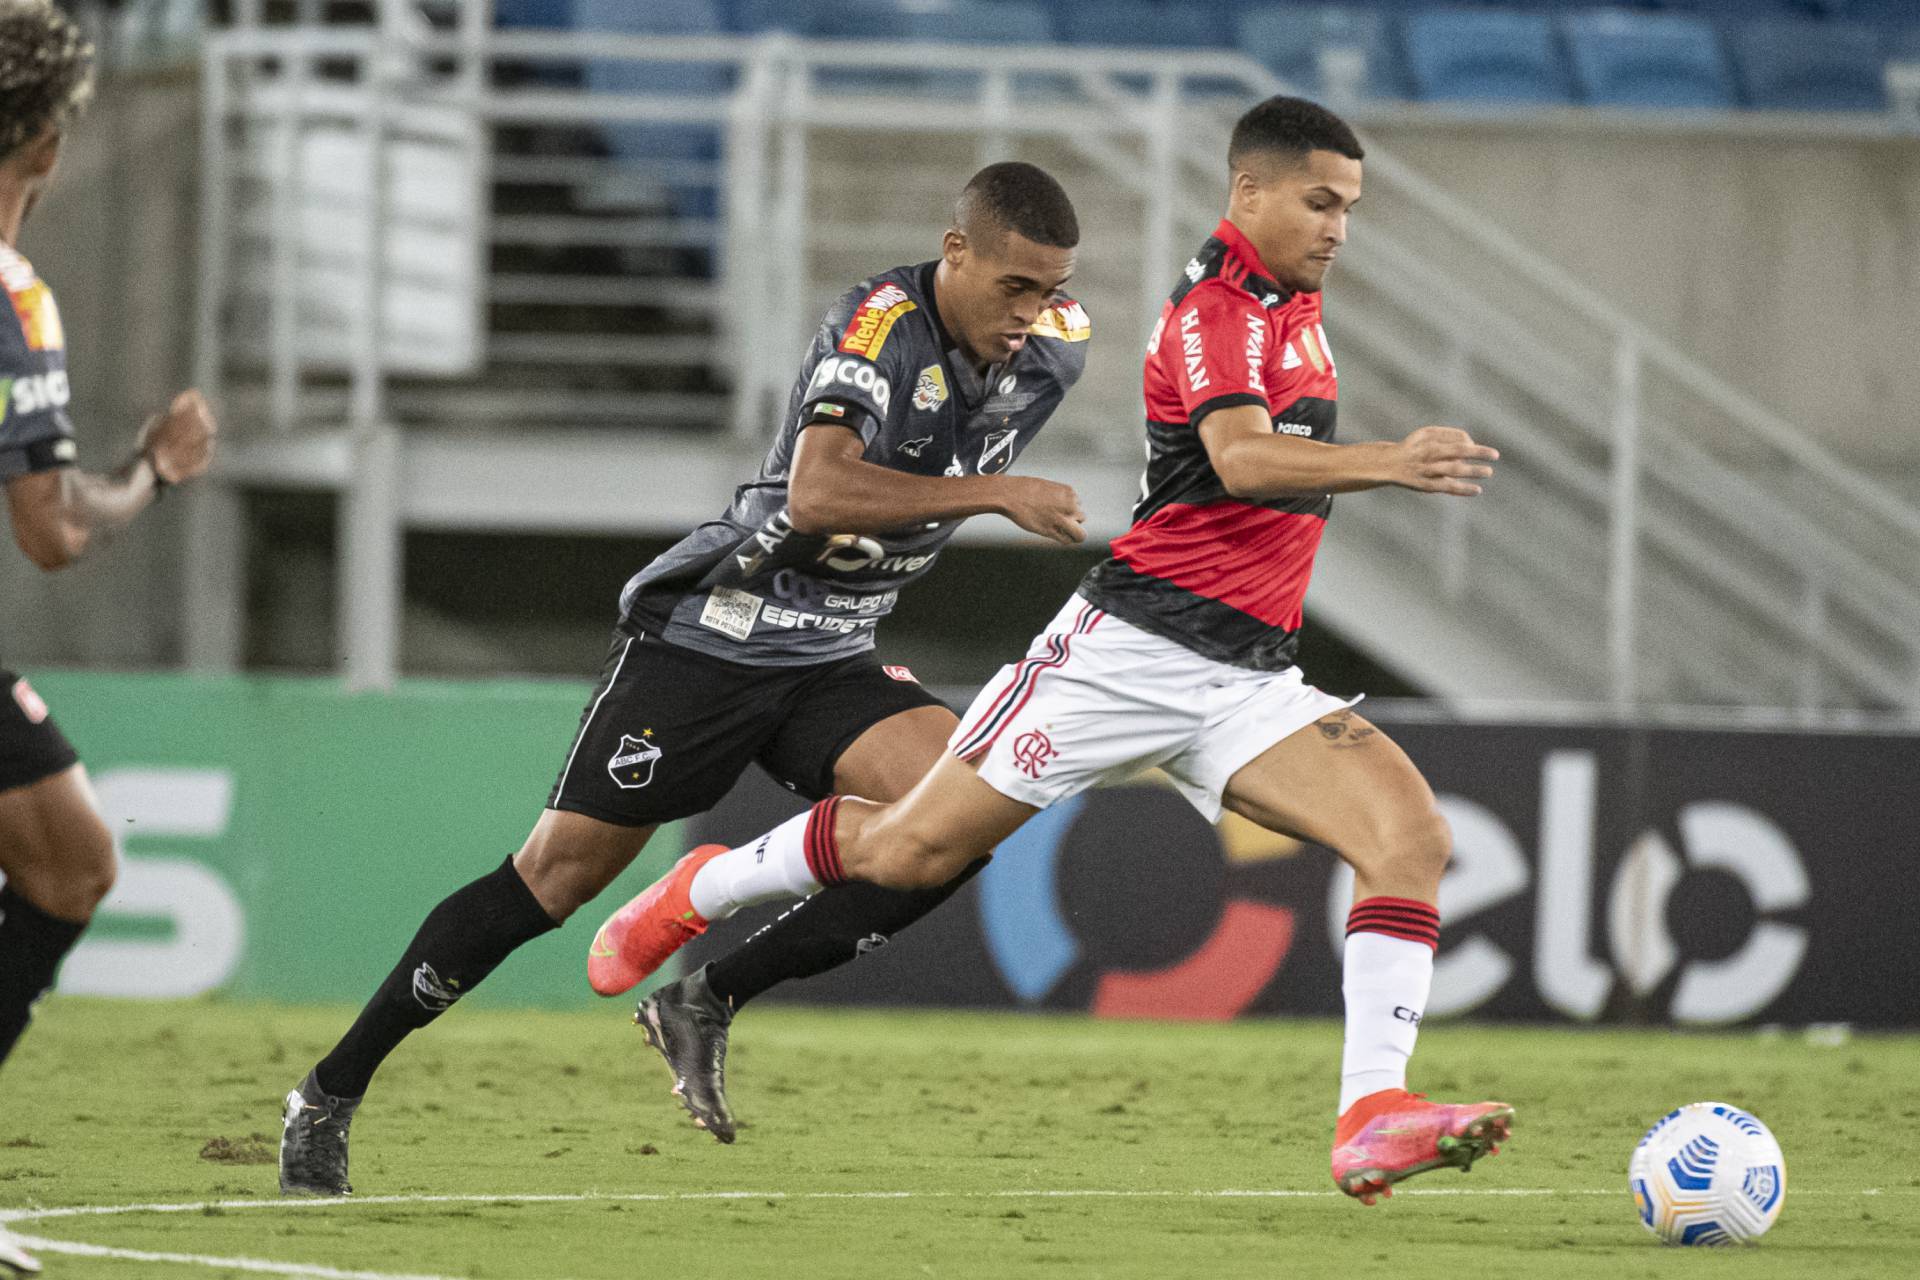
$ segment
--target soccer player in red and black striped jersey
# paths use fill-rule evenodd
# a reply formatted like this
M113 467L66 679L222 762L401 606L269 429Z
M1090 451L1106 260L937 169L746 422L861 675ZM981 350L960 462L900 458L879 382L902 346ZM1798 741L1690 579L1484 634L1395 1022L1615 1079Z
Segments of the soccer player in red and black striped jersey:
M1401 749L1341 701L1307 684L1293 660L1312 563L1336 494L1390 487L1461 498L1477 496L1498 455L1455 427L1425 426L1398 442L1333 444L1338 376L1321 319L1321 285L1346 238L1349 214L1360 197L1363 149L1344 121L1311 102L1280 96L1257 105L1238 121L1229 150L1229 210L1171 295L1148 347L1144 376L1151 458L1133 524L1027 654L985 687L950 740L948 752L906 799L888 806L837 796L740 849L700 848L636 902L626 947L656 964L706 924L758 899L779 874L819 885L855 880L902 888L942 884L1053 802L1157 765L1210 821L1228 809L1266 828L1334 849L1356 873L1344 959L1347 1026L1331 1173L1343 1190L1369 1204L1400 1180L1435 1167L1469 1165L1505 1137L1513 1111L1502 1103L1441 1105L1405 1091L1406 1070L1428 995L1439 932L1437 894L1452 842L1427 783Z

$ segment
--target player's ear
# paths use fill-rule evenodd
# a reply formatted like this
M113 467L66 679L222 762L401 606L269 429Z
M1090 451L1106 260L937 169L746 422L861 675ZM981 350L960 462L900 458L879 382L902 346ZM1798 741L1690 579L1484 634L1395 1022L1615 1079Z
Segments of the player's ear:
M950 268L960 269L964 264L970 247L965 233L956 228L948 228L943 237L943 259Z
M1230 185L1232 203L1252 213L1257 211L1263 191L1261 180L1250 168L1239 168L1232 173Z
M26 175L29 179L44 179L53 172L58 162L62 137L61 131L56 126L49 126L40 135L24 146L21 153Z

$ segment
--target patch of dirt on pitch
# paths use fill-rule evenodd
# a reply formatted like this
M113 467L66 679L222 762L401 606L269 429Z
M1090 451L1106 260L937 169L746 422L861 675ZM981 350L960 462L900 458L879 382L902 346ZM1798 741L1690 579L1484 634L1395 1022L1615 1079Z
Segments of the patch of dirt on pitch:
M215 1137L208 1140L198 1153L201 1159L223 1164L256 1165L278 1163L277 1144L261 1133L255 1133L237 1141L224 1137Z

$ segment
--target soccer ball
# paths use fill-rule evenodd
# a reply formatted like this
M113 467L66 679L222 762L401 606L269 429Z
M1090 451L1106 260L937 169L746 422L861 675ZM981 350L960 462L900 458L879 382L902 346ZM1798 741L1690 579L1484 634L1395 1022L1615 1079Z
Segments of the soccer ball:
M1643 1225L1667 1243L1681 1245L1719 1245L1753 1241L1770 1228L1781 1210L1786 1186L1784 1160L1779 1144L1764 1124L1747 1112L1724 1103L1699 1102L1676 1109L1655 1123L1636 1147L1629 1165L1629 1183Z

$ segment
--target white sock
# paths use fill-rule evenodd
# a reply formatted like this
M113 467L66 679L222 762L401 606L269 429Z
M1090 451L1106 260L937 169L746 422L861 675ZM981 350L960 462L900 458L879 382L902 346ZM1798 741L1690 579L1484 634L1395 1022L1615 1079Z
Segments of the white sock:
M691 904L708 922L726 918L746 907L767 901L806 897L822 887L809 868L805 852L807 828L816 811L808 809L754 840L711 859L699 869L689 889Z
M1346 1015L1339 1113L1344 1114L1355 1101L1379 1090L1405 1087L1407 1068L1428 997L1433 971L1434 949L1425 943L1364 931L1349 934L1345 942L1343 985Z

